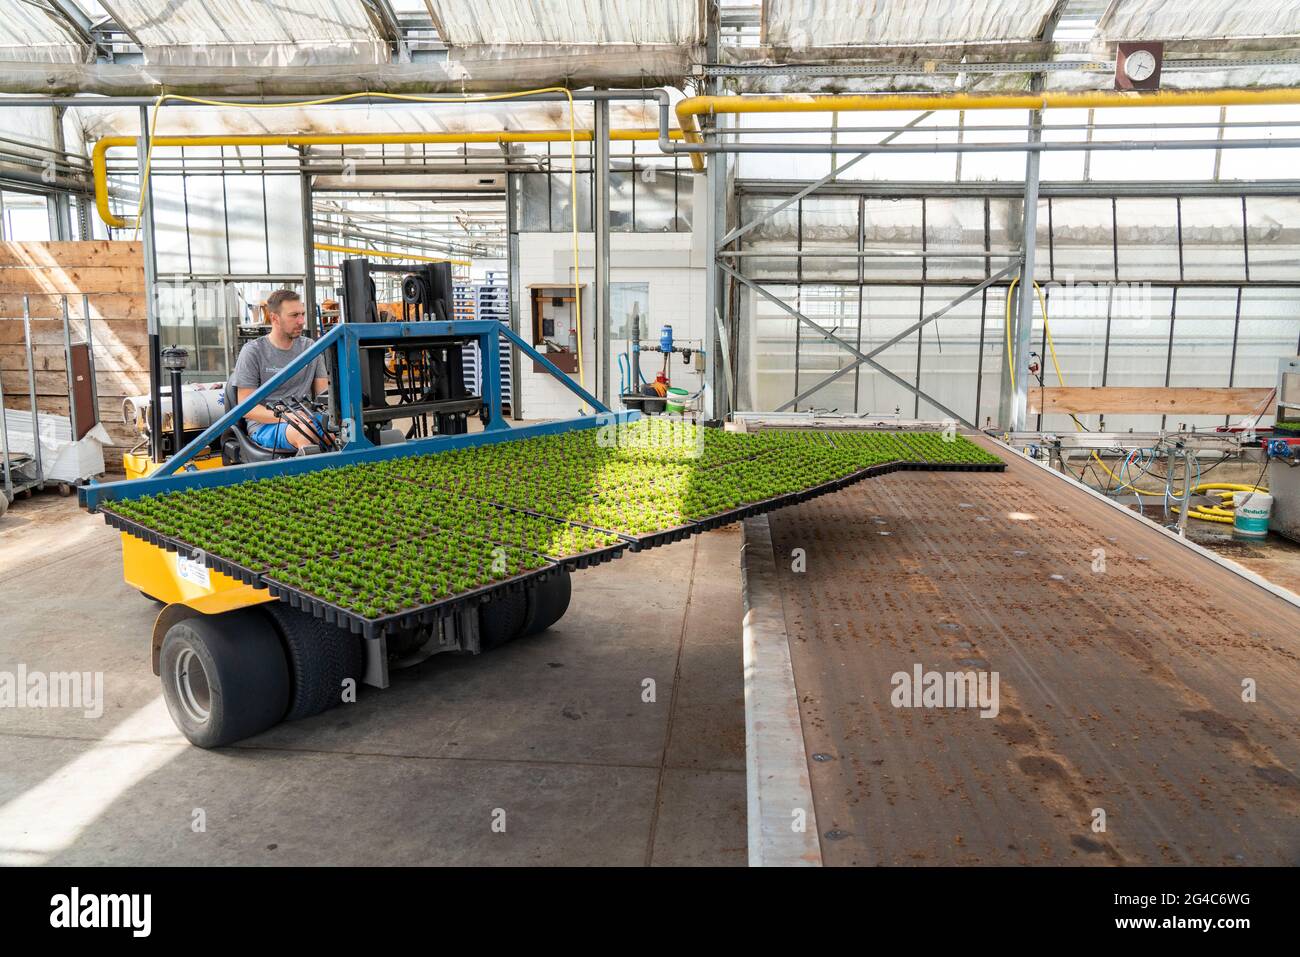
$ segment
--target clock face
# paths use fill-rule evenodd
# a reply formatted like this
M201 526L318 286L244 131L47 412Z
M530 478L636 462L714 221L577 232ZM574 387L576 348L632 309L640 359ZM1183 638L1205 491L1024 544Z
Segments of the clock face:
M1124 73L1131 81L1140 82L1152 76L1156 68L1156 61L1154 55L1149 50L1137 50L1128 55L1124 62Z

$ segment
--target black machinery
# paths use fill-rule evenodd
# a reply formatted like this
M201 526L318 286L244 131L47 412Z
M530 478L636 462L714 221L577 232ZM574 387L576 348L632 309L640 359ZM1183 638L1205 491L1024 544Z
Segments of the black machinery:
M403 338L377 345L363 344L361 351L361 383L365 437L375 444L439 435L464 434L468 429L468 415L484 413L483 397L471 394L465 386L462 350L473 347L474 336L451 334L437 337ZM434 263L415 266L381 263L361 258L343 260L340 310L347 323L380 322L373 272L406 273L402 281L401 321L453 321L453 286L450 263ZM404 432L394 430L390 425L397 420L411 420ZM331 368L331 381L337 381L337 370Z

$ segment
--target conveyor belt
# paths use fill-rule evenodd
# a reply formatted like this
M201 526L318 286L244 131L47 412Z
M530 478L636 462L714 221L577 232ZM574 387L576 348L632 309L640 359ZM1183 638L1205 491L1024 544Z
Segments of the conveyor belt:
M1300 740L1300 609L1029 462L1013 459L1003 475L895 474L771 514L770 521L823 861L828 864L1295 864L1300 862ZM1000 714L982 719L974 709L893 707L891 675L923 670L998 672ZM806 551L806 572L791 570L794 548ZM1258 700L1243 702L1244 680L1253 679ZM1094 830L1097 808L1105 811L1105 831Z

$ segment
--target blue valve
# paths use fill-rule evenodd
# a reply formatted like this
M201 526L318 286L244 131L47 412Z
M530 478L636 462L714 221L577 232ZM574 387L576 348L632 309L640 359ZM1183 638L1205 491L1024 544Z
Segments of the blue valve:
M673 352L673 333L671 325L667 324L661 327L660 342L660 351L666 354Z

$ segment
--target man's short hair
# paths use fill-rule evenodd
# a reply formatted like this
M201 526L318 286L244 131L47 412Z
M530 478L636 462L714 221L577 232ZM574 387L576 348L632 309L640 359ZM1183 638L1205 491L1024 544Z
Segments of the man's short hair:
M268 312L280 315L283 304L287 301L302 301L302 295L296 291L288 289L280 289L271 293L266 302L266 307Z

